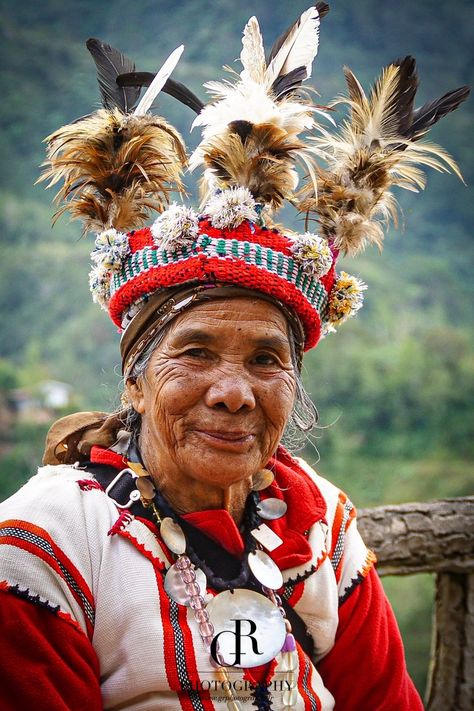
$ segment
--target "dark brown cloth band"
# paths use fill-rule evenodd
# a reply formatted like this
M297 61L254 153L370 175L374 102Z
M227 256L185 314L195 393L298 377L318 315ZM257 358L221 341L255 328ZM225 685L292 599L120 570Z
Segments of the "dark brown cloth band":
M250 289L229 284L216 283L206 284L195 284L172 289L156 292L133 318L123 333L120 344L122 360L122 372L126 379L136 361L151 341L165 325L187 308L196 303L222 298L230 298L242 296L263 299L281 310L289 323L295 336L297 362L300 370L304 345L304 332L300 321L294 312L290 311L286 305L270 295Z

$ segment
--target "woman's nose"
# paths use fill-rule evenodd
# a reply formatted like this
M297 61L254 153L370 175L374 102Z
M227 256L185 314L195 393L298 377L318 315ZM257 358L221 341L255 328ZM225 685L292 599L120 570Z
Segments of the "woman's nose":
M256 403L251 382L245 374L240 372L231 373L218 375L207 391L205 398L206 406L213 408L224 408L234 414L243 408L250 410L255 408Z

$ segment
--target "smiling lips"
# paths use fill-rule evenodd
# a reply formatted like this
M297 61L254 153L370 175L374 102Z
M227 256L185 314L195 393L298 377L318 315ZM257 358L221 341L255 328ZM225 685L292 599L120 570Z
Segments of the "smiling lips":
M244 431L207 430L198 430L200 429L194 431L206 440L212 446L224 449L229 449L235 451L246 448L255 438L255 434Z

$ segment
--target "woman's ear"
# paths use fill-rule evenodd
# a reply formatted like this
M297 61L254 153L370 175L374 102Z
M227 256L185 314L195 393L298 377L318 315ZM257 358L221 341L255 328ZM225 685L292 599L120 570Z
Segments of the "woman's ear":
M137 379L131 378L126 381L126 385L125 385L127 396L135 411L141 414L145 414L145 401L140 377Z

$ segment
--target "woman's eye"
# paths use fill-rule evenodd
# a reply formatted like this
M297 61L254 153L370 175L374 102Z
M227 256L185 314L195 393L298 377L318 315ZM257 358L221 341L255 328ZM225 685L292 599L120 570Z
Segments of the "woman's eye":
M258 365L275 365L277 362L276 358L273 355L269 354L260 354L256 356L255 355L254 362Z
M206 353L205 349L201 348L190 348L190 349L185 350L184 355L189 356L196 358L201 358L205 357Z

